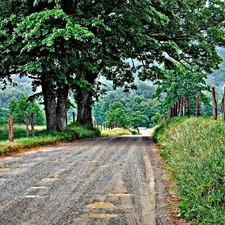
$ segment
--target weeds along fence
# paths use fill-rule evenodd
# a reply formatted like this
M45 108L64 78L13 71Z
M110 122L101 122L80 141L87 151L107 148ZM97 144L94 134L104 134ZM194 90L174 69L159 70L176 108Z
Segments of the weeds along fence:
M94 128L95 127L97 127L101 129L102 130L111 130L115 128L120 128L122 127L120 123L118 122L105 122L101 124L103 125L98 125L97 121L93 121Z
M167 115L164 119L164 120L167 118L172 118L174 117L187 115L189 118L191 114L191 110L190 97L188 94L187 96L179 98L181 99L175 103L175 104L171 106L169 111ZM216 95L216 91L215 87L212 87L212 107L213 105L212 112L214 120L217 120L218 114L218 105ZM200 113L200 92L197 92L196 95L196 117L199 117ZM221 104L222 114L222 120L225 121L225 86L222 100Z
M11 113L9 116L8 125L9 123L9 141L12 142L14 141L13 121L13 117ZM36 114L32 113L31 118L31 132L33 137L35 134L34 125L35 125L34 123L35 119L35 115ZM29 128L28 115L26 114L24 115L24 119L26 126L26 136L29 137Z

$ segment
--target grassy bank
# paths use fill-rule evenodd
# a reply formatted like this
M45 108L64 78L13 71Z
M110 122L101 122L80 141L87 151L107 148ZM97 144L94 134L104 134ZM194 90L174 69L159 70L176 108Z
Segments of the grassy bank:
M161 154L166 162L169 164L171 171L177 183L178 188L181 201L179 205L179 216L185 218L195 224L207 224L225 225L225 140L225 123L221 121L215 121L210 118L175 118L167 121L156 129L154 135L161 149Z
M14 135L15 139L13 143L9 143L8 138L8 127L1 127L0 134L1 132L0 139L0 155L2 155L11 152L17 152L21 150L52 144L57 144L61 142L73 141L77 139L88 138L93 137L100 136L100 132L99 130L95 128L70 125L62 132L48 132L42 128L35 130L35 136L33 137L25 138L26 135L25 126L15 126L14 131Z

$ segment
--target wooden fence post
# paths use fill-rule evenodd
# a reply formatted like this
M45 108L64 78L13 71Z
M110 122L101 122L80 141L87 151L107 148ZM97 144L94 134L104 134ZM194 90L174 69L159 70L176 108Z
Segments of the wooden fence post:
M187 98L188 112L188 118L190 118L190 95L188 95Z
M196 117L199 117L200 113L200 94L198 91L196 94Z
M185 98L183 96L181 102L182 100L182 115L185 116Z
M222 110L222 120L225 121L225 85L224 87L224 91L222 101L222 108L221 106Z
M24 116L26 127L26 137L29 137L29 130L28 119L28 115L26 114L24 114Z
M177 115L180 116L180 110L181 104L181 100L180 98L178 102L177 105L178 103L177 111Z
M34 113L32 113L31 125L32 135L33 137L35 133L34 128Z
M177 115L177 104L175 103L173 107L173 112L174 110L173 114L175 118Z
M73 124L75 124L75 113L73 111L72 115L73 119Z
M13 126L13 118L11 114L9 116L9 122L8 120L9 126L9 141L12 142L14 141Z
M213 106L213 116L214 120L217 120L217 107L218 109L217 105L216 94L215 87L212 87L212 92Z

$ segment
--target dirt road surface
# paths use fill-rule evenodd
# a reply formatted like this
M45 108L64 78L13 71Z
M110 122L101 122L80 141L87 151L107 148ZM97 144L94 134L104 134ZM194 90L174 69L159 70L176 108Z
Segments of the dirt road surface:
M158 162L154 145L151 137L147 136L125 136L123 137L102 137L77 141L73 143L59 146L49 147L45 147L37 151L33 151L14 157L9 157L0 159L0 225L12 225L16 224L25 225L66 225L70 224L77 225L104 225L108 224L115 225L166 225L170 224L164 211L163 187L158 179L161 175L158 169Z

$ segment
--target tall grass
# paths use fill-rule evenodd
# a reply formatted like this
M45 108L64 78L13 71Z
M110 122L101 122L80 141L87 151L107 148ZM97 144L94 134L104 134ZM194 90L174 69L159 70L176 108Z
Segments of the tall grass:
M101 136L118 136L127 135L131 135L131 132L128 130L121 128L115 128L111 130L102 130L101 132Z
M11 152L15 152L26 149L40 146L50 144L56 144L62 142L73 141L77 139L88 138L99 136L100 136L100 130L95 128L84 126L80 126L70 125L62 132L53 131L51 132L47 131L42 128L38 130L35 131L35 135L36 136L32 137L25 138L26 135L25 126L15 126L14 133L15 138L14 142L10 143L7 141L8 137L8 127L1 127L0 134L1 132L0 145L0 155L5 154Z
M181 200L179 207L179 216L193 222L193 224L208 224L225 225L225 124L221 121L215 121L210 118L176 118L169 120L160 126L155 131L154 136L157 140L161 148L161 154L166 162L169 164L172 173L177 183Z
M26 136L26 129L25 125L14 125L14 138L25 138ZM0 125L0 141L3 141L8 139L8 125L4 124L5 125ZM36 126L35 129L35 133L37 134L42 131L46 129L45 126ZM31 137L31 130L29 130L29 134Z

